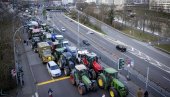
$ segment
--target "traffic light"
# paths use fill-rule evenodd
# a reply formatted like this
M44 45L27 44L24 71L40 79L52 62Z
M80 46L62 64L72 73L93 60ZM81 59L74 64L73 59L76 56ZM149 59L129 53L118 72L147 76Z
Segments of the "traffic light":
M118 70L120 70L124 67L125 63L125 62L124 58L119 58L118 61Z

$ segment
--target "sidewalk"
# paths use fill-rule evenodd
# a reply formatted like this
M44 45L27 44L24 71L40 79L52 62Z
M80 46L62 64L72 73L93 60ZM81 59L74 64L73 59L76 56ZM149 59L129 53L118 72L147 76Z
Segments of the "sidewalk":
M19 46L20 50L19 50L21 54L20 59L21 63L20 61L20 64L22 67L24 73L23 78L24 83L22 88L20 90L20 94L19 92L18 97L37 97L35 96L36 88L35 83L32 72L31 71L31 67L29 66L29 62L27 56L28 56L28 52L31 51L30 47L23 43L19 44ZM27 39L27 36L25 32L24 32L22 36L23 39L21 40Z

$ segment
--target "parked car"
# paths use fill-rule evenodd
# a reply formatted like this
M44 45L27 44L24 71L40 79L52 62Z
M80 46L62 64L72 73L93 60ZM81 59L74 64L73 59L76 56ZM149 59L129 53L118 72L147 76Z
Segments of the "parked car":
M126 52L126 46L122 45L116 45L116 49L122 52Z
M88 46L91 44L86 40L81 41L84 42L82 43Z
M65 31L67 30L63 27L62 26L61 31L65 32L63 31Z
M52 77L57 77L61 76L61 71L58 65L53 61L49 61L47 64L47 67L48 71Z

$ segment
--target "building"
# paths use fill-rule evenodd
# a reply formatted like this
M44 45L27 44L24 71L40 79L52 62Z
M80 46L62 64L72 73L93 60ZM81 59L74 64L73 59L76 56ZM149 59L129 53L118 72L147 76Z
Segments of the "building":
M96 2L99 6L101 4L112 5L114 2L114 0L96 0Z
M72 4L76 1L74 0L62 0L62 4L64 5L68 4Z
M116 10L122 10L124 6L125 2L125 0L114 0L115 11Z
M89 3L93 3L91 2L97 3L95 2L99 0L86 0L85 2Z
M127 6L128 5L133 5L138 4L136 5L141 4L149 4L149 0L125 0Z
M165 12L170 13L170 0L150 0L150 6L149 6L151 10L161 11Z

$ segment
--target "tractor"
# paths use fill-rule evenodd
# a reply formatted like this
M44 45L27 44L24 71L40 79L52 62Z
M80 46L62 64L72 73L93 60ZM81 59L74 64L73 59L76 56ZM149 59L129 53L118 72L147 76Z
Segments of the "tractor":
M116 70L112 68L105 68L102 73L99 74L98 79L97 77L98 86L103 89L109 89L110 96L113 97L120 97L118 96L122 97L126 97L128 94L128 88L121 82L117 79L118 74L117 70Z
M81 58L84 65L85 64L90 70L92 75L94 75L95 72L96 76L92 76L92 79L96 79L98 75L99 74L103 71L103 67L99 64L97 55L95 53L91 52L92 53L86 53L84 57Z
M63 43L60 43L57 41L53 42L51 42L52 44L51 46L51 50L56 62L59 60L61 54L64 52L65 48L63 47Z
M74 58L73 57L71 53L69 52L64 52L60 55L60 59L58 60L58 64L61 69L65 69L64 70L65 75L70 75L71 70L75 68Z
M94 80L90 80L89 76L89 72L86 66L82 64L78 65L77 66L76 64L75 69L73 69L70 75L70 79L71 83L72 84L76 86L78 86L78 90L79 94L83 95L88 91L96 91L98 87L97 84L98 83Z

